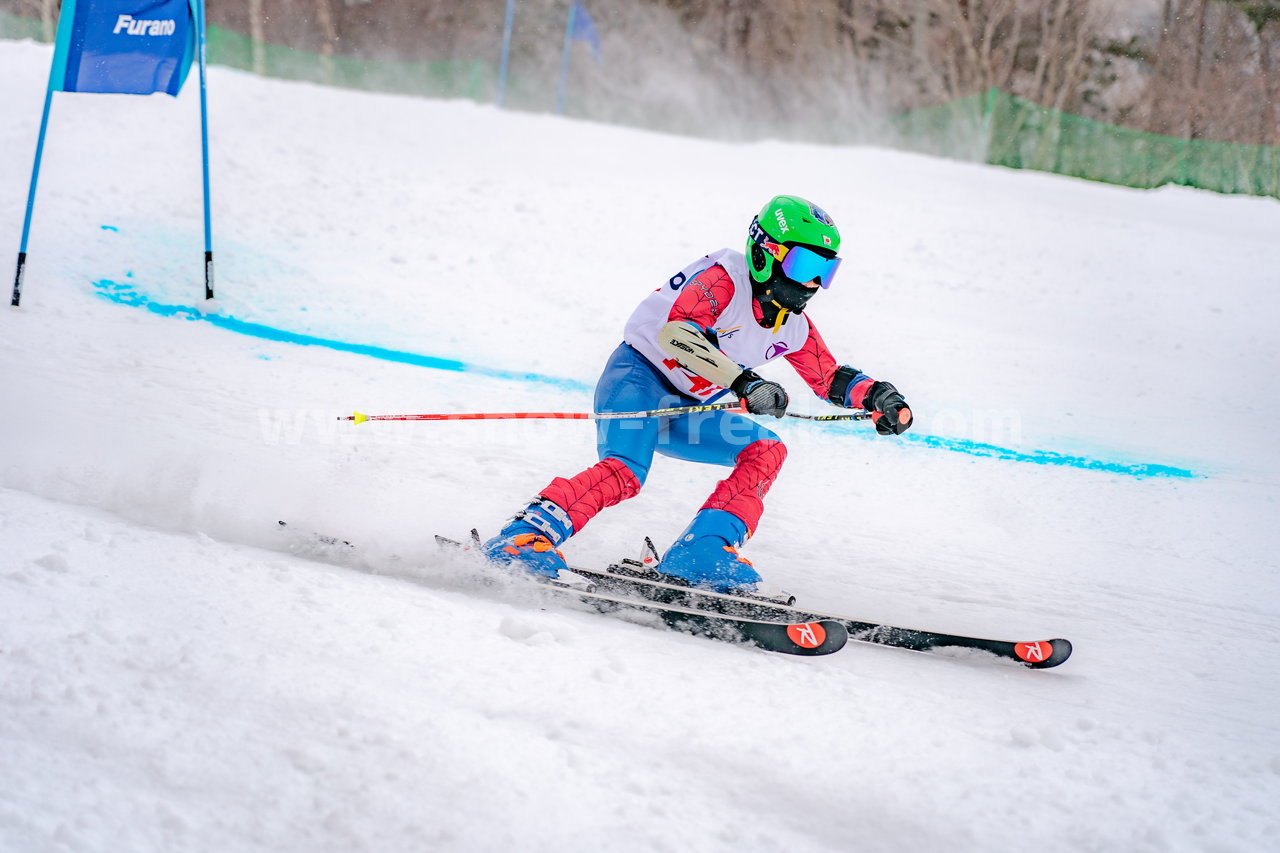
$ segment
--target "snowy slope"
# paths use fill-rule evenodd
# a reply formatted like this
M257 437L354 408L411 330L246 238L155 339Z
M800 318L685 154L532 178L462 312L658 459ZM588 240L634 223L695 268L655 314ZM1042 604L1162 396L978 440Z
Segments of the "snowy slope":
M1185 850L1264 851L1280 846L1280 734L1277 729L1280 581L1275 523L1280 467L1274 447L1280 203L1172 188L1143 192L882 151L775 144L722 145L497 110L267 81L215 67L210 76L218 302L199 301L201 242L197 97L56 96L37 203L23 309L0 312L0 842L2 850ZM701 252L738 243L752 212L776 191L814 196L847 234L846 269L810 312L838 356L903 388L920 421L904 442L873 437L861 426L782 425L792 453L748 553L767 576L813 604L865 619L1009 639L1069 636L1077 654L1062 668L1036 673L975 658L938 658L858 645L820 661L776 657L547 605L435 552L431 534L492 529L549 480L595 461L591 427L574 421L339 425L350 410L380 412L586 409L597 370L636 301ZM594 563L631 552L644 532L669 542L723 472L660 459L642 495L600 517L568 546L569 558ZM17 249L50 49L0 41L0 245ZM309 550L276 529L277 518L352 539L357 552ZM782 367L798 406L821 408Z

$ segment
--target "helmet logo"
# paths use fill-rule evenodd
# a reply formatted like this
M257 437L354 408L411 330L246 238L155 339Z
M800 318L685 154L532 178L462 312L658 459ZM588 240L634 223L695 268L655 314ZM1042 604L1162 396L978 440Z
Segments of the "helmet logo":
M787 221L781 208L775 208L774 215L783 234L788 233L789 229Z
M811 203L809 205L812 216L817 221L827 226L834 227L834 223L826 212L822 209Z
M830 247L832 244L831 238L826 235L822 235L822 239L825 246Z

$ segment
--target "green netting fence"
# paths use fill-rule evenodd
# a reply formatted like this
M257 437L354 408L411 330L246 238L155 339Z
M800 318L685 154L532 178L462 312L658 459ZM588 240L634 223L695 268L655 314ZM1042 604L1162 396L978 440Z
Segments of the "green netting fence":
M43 24L40 20L17 15L0 10L0 38L11 39L29 39L39 41L52 41L52 23L50 36L46 37Z
M278 45L255 43L247 36L223 27L209 26L207 36L207 56L210 63L251 71L269 77L312 82L348 88L436 97L455 97L482 100L492 99L496 90L496 74L489 63L479 60L465 61L409 62L369 60L340 56L327 56Z
M1047 108L992 88L986 93L936 107L913 111L894 118L895 143L910 150L1022 169L1033 169L1133 187L1150 188L1171 183L1221 192L1280 197L1280 147L1185 139L1134 130Z
M1133 187L1149 188L1171 183L1210 190L1280 198L1280 147L1182 139L1138 131L1047 108L994 89L983 94L897 116L890 121L891 144L908 150L1023 169L1033 169ZM269 76L374 91L492 101L496 92L496 69L486 61L398 62L323 55L273 44L256 44L247 36L222 27L208 27L208 61ZM0 11L0 38L46 38L40 21ZM524 88L520 80L513 80L513 89Z

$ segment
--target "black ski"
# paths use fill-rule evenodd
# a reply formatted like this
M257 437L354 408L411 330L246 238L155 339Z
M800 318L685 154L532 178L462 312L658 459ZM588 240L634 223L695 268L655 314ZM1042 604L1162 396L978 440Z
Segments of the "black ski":
M728 595L660 580L661 575L636 560L626 560L607 569L571 568L595 585L590 591L552 584L546 587L605 611L627 608L657 613L668 625L697 634L751 644L776 652L806 655L828 654L838 650L849 640L922 652L961 648L981 650L1033 669L1057 667L1070 657L1073 645L1065 639L1018 642L973 637L892 626L821 613L758 598ZM354 549L354 544L335 537L312 534L321 544ZM814 645L805 629L817 624L825 636ZM469 547L455 540L436 535L438 544L461 548ZM478 543L478 535L472 531L473 546Z
M289 526L285 520L278 520L277 527L280 531L287 532L293 539L291 544L295 547L303 549L312 548L330 548L340 552L354 550L355 546L351 542L335 537L311 531L299 530Z
M778 621L759 621L726 614L662 603L646 598L634 598L578 589L548 581L544 586L561 597L584 603L601 612L636 611L654 614L671 628L700 636L722 641L747 644L772 652L802 656L815 656L831 654L842 649L850 637L847 630L839 621L819 619L800 622Z
M542 581L545 588L560 597L586 604L600 612L635 611L653 614L674 629L721 641L749 644L768 651L801 656L814 656L831 654L843 648L848 639L848 631L839 621L822 619L793 622L786 620L757 620L731 614L661 602L648 597L619 596L596 590L595 585L590 589L530 576L532 580ZM463 543L437 534L436 542L443 547L465 549Z
M798 622L821 620L840 622L847 630L851 640L924 652L950 648L964 648L981 650L1032 668L1042 669L1061 665L1071 654L1073 645L1066 639L1015 642L948 634L862 621L754 598L722 594L664 581L658 574L635 561L625 560L622 564L603 569L592 569L574 566L573 571L595 582L600 590L613 594L641 596L662 603L756 620Z

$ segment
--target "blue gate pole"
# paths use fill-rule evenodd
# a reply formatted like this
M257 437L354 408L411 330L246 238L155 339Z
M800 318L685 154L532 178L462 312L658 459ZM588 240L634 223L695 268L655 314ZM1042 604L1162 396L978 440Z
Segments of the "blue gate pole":
M499 74L497 98L496 104L500 108L504 107L506 86L509 64L509 56L515 6L515 0L507 0L507 4L504 25Z
M566 27L563 56L557 96L556 115L563 114L568 71L570 62L572 38L576 9L576 3L570 5Z
M38 180L51 105L53 90L51 80L46 92L33 167L17 263L17 268L11 298L11 306L19 308L25 269L27 248Z
M201 123L204 212L204 242L205 296L206 300L214 299L214 270L211 229L210 184L206 71L206 47L205 4L204 0L194 0L197 13L197 47L200 83Z

